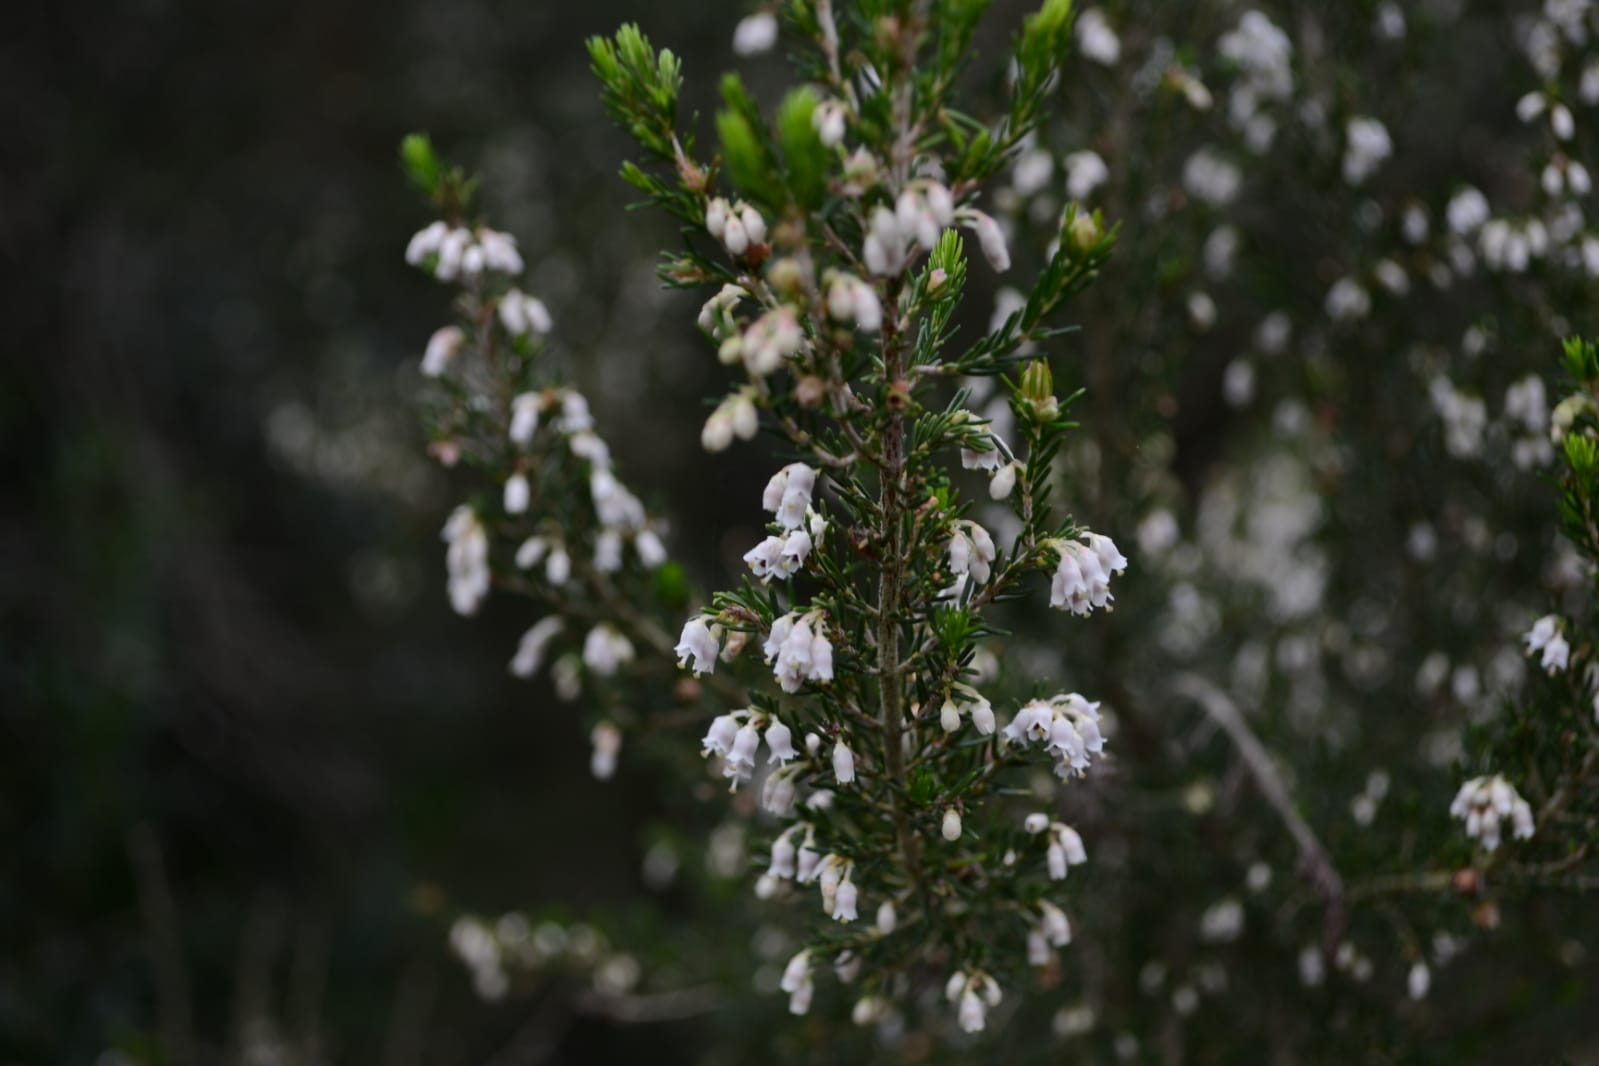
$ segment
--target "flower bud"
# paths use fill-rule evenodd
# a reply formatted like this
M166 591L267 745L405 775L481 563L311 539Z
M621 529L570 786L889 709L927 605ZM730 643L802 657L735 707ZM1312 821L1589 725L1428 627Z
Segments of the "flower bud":
M1068 227L1067 234L1071 249L1079 255L1086 254L1096 246L1102 237L1102 233L1098 219L1092 214L1079 212L1072 219Z
M752 243L746 228L740 217L734 216L727 219L723 229L722 242L728 253L736 257L741 256L748 250Z
M782 257L774 260L767 270L767 279L773 290L786 300L797 301L803 297L805 286L805 271L798 261L791 257Z
M952 733L958 730L960 726L960 716L958 708L952 699L946 698L940 710L940 723L945 732Z
M848 746L841 742L835 744L832 754L832 763L835 776L839 784L851 784L855 779L855 762L853 753Z
M717 240L721 240L724 234L729 214L729 205L725 199L718 197L712 199L707 206L705 222L706 228L710 235Z
M602 781L609 780L614 774L622 738L620 730L611 722L601 722L595 726L591 733L592 752L591 759L591 772L596 779Z
M946 809L943 815L941 827L941 833L945 840L955 842L961 837L963 829L962 820L959 813L952 807Z
M1002 501L1008 498L1013 490L1016 482L1018 464L1013 462L1006 464L998 469L993 476L990 482L989 490L991 498L997 501Z
M734 433L733 419L719 406L707 420L702 430L701 439L702 447L708 452L716 453L725 450L731 445Z
M527 512L530 500L530 487L525 475L519 472L514 474L505 482L503 496L504 511L508 514L517 515Z
M446 326L436 331L428 341L421 367L421 374L430 377L438 377L443 375L450 362L462 346L465 339L462 329L454 326Z
M757 209L747 204L740 204L738 217L751 245L759 245L765 243L767 236L767 227L764 219Z
M846 116L844 106L836 100L827 100L818 105L812 116L813 123L820 140L824 146L834 147L843 142L846 132Z

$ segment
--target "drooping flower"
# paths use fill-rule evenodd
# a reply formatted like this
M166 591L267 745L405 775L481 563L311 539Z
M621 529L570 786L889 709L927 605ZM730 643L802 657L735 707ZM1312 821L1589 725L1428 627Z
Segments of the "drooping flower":
M785 765L798 756L793 746L791 729L777 718L773 717L765 729L764 738L770 753L768 763L777 762Z
M599 722L591 732L591 772L597 780L605 781L614 776L618 755L622 740L621 731L611 722Z
M848 745L841 741L835 744L832 754L832 764L835 777L839 784L851 784L855 779L856 774L854 754Z
M515 472L507 479L503 488L503 508L507 514L518 515L527 512L530 500L530 487L526 475L520 472Z
M1113 66L1119 61L1121 54L1120 40L1099 8L1088 8L1079 16L1075 29L1079 47L1083 55L1092 61L1108 67Z
M683 627L679 642L674 650L680 668L688 668L697 676L713 673L720 649L717 637L703 616L698 615L689 619Z
M516 289L512 289L501 298L498 308L498 316L505 329L514 336L523 336L531 333L548 334L553 328L553 319L543 302Z
M1000 988L992 977L980 971L961 971L952 975L945 987L946 999L957 1004L957 1019L963 1031L970 1033L980 1032L985 1028L987 1012L990 1008L998 1005L1002 997Z
M602 623L591 628L585 639L582 654L583 663L592 671L601 676L611 676L623 665L634 660L635 650L628 638L609 624Z
M541 393L528 392L517 395L511 402L511 417L508 430L508 437L511 442L524 448L530 445L537 430L544 403L544 399Z
M1540 618L1523 638L1529 654L1542 653L1540 665L1548 674L1553 675L1566 669L1569 661L1570 648L1561 631L1562 622L1559 616L1551 614Z
M846 132L847 110L840 101L829 99L819 103L812 115L813 126L824 146L835 147L843 142Z
M1074 692L1055 696L1049 700L1033 700L1023 706L1001 733L1007 743L1025 746L1042 742L1048 753L1056 759L1055 773L1064 779L1084 773L1090 765L1090 757L1103 751L1104 741L1099 725L1099 703L1089 701Z
M962 208L956 217L976 234L981 249L990 266L998 273L1005 273L1010 267L1010 257L1005 233L997 221L985 213L974 208Z
M769 481L763 493L762 505L764 510L775 513L777 522L786 530L800 529L811 506L817 471L804 463L794 463L781 468Z
M749 57L770 51L776 44L779 29L776 17L770 11L760 11L744 17L735 27L732 44L734 53L742 57Z
M511 674L524 679L531 678L539 669L548 643L564 629L564 619L559 615L550 615L537 622L524 634L510 663L509 667Z
M793 956L785 968L779 984L780 989L790 995L790 1012L796 1015L803 1015L809 1010L814 988L811 972L810 951L806 949Z
M473 615L490 590L489 545L486 531L470 506L460 505L452 512L442 532L442 537L447 543L446 563L449 595L453 610L464 616Z
M1061 822L1051 822L1048 828L1048 844L1046 848L1046 862L1049 875L1052 880L1063 880L1067 877L1070 866L1083 864L1087 861L1086 852L1080 835L1071 827Z
M421 366L421 374L430 377L440 377L445 373L451 361L463 345L465 338L463 331L457 326L446 326L436 331L430 338L425 350Z
M1386 127L1377 119L1365 116L1358 116L1350 118L1346 127L1346 145L1342 163L1344 180L1351 185L1361 185L1393 151L1392 141Z
M851 323L865 333L878 333L882 326L883 313L881 303L875 289L867 282L851 274L835 272L828 283L827 298L829 314L838 321Z
M1057 552L1058 563L1052 580L1050 605L1083 616L1090 614L1096 608L1107 608L1114 598L1109 591L1109 575L1099 553L1092 548L1075 541L1057 540L1049 543Z

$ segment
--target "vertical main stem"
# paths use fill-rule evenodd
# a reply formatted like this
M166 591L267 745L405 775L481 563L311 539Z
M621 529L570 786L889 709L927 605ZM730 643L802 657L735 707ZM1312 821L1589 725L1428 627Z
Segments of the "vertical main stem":
M877 646L880 706L884 748L884 767L889 779L890 800L899 851L907 872L918 889L923 889L918 844L904 803L907 786L903 747L905 720L900 662L900 620L907 546L903 542L905 416L895 397L899 396L904 376L903 355L894 322L885 323L883 353L889 409L883 432L880 471L880 505L883 539L882 559L879 577ZM897 305L897 286L891 286L889 307Z

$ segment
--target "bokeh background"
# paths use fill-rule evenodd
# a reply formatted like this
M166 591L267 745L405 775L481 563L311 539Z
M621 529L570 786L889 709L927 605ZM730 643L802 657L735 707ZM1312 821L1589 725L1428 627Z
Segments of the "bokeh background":
M280 3L108 0L12 12L0 51L0 98L6 101L0 242L9 280L0 428L10 471L0 528L0 1063L159 1062L162 1027L195 1035L170 1061L419 1063L697 1061L699 1021L639 1031L568 1013L482 1004L445 946L452 909L638 912L640 922L671 922L686 904L644 889L640 844L656 831L658 782L647 774L594 783L580 719L504 670L525 617L505 603L468 622L448 613L438 530L455 496L426 456L412 409L419 352L446 312L441 288L400 262L406 238L429 219L394 164L401 135L427 129L446 154L481 173L485 214L514 234L559 325L557 355L592 398L630 483L675 516L673 548L695 574L711 576L753 536L747 507L767 472L756 454L704 458L696 437L719 374L692 325L696 298L659 288L656 253L677 239L665 219L623 210L632 193L613 175L628 146L603 116L581 42L631 19L687 60L689 105L708 112L741 4L515 3L502 0L290 0ZM1199 487L1259 448L1277 430L1267 412L1224 403L1224 377L1252 322L1176 342L1152 327L1122 363L1111 330L1086 335L1100 365L1164 383L1116 436L1114 372L1088 402L1107 455L1136 456L1185 525ZM1492 110L1524 75L1488 17L1416 63L1406 179L1445 185L1457 174L1515 194L1491 152L1514 119ZM1322 257L1343 216L1275 201L1253 212L1278 264ZM1578 1047L1593 984L1552 961L1535 988L1562 990L1544 1043L1504 1013L1488 1022L1540 1049ZM1084 311L1133 324L1150 300L1182 307L1183 285L1129 272ZM1422 491L1400 479L1373 504L1332 507L1338 537L1382 527L1401 543L1412 517L1383 510ZM1358 372L1314 415L1327 425L1392 393ZM1319 293L1336 269L1318 262L1301 277L1241 277L1269 305L1300 284ZM998 3L982 46L993 54L1023 5ZM757 90L783 81L780 59L743 64ZM1107 118L1099 146L1128 130L1103 94ZM1132 264L1172 261L1156 240ZM1137 217L1144 203L1109 203L1111 217ZM973 75L978 92L998 84L993 64ZM1141 428L1163 423L1157 452ZM1130 627L1109 637L1127 655ZM1359 469L1383 470L1380 448Z
M313 1035L340 1062L481 1062L513 1042L525 1020L482 1010L447 954L438 908L458 894L482 908L624 900L637 893L636 828L650 815L648 789L593 783L581 723L505 673L503 649L519 629L510 611L468 623L447 612L437 534L448 500L413 417L416 357L448 300L400 259L408 235L429 219L395 165L399 137L418 128L484 177L485 207L522 241L535 286L561 317L563 349L606 413L624 412L636 431L613 442L639 483L684 487L714 512L722 499L685 459L702 383L659 354L694 342L691 313L664 319L652 263L670 228L622 209L628 190L613 176L625 145L607 123L588 74L582 39L638 18L698 67L726 62L735 5L297 2L271 5L141 2L47 5L9 18L0 64L8 127L0 246L11 277L1 422L9 462L0 571L0 834L7 856L0 896L0 1062L91 1062L109 1046L152 1046L160 982L184 981L207 1055L238 1045L260 999L296 1040Z

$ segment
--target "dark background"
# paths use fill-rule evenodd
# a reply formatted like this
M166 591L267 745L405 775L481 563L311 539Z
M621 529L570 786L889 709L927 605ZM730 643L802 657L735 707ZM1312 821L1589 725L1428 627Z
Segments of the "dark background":
M483 173L486 212L520 238L535 290L559 316L563 353L603 414L625 409L637 432L613 442L636 484L704 487L667 438L709 389L654 354L695 343L690 299L656 330L664 296L653 279L654 251L673 236L658 220L621 211L629 191L613 176L626 146L603 117L581 42L634 18L700 69L727 64L734 5L302 2L53 4L11 13L0 51L0 98L6 101L0 244L9 284L0 427L11 474L0 521L0 825L0 1062L91 1062L108 1045L147 1046L160 980L187 980L199 1037L213 1051L234 1042L254 996L299 1035L318 1028L330 1056L348 1062L415 1061L406 1032L422 1032L436 1061L486 1061L518 1021L477 1006L443 945L450 905L497 910L564 899L585 908L638 894L635 830L648 813L648 785L593 783L577 715L506 675L504 663L525 618L503 604L470 623L448 613L437 532L450 503L449 487L425 460L410 406L421 345L448 313L446 292L401 262L407 237L429 219L394 164L399 137L425 128L451 156Z

